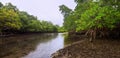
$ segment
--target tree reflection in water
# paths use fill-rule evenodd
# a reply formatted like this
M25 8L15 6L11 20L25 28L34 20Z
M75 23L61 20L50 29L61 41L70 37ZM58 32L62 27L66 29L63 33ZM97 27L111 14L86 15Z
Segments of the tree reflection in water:
M63 48L64 43L63 42L63 36L62 38L61 34L55 33L48 33L44 34L32 34L20 35L12 37L6 38L8 37L4 38L0 38L0 57L5 58L19 58L24 56L30 53L30 52L34 52L38 47L41 43L42 47L39 48L44 49L46 48L45 46L44 48L45 44L50 44L52 42L56 42L51 44L53 45L49 45L51 49L52 50L53 49L52 53L59 49L62 48ZM56 45L57 43L61 45L60 46ZM48 50L49 48L49 47L47 48ZM40 55L39 53L38 55ZM59 47L56 47L57 46ZM54 50L55 49L57 50Z

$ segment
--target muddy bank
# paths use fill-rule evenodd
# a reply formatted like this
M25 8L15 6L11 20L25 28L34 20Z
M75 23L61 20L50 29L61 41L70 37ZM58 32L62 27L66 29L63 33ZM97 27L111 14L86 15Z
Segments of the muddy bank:
M117 39L97 39L92 42L92 43L87 39L83 39L85 40L81 40L72 44L71 44L64 48L60 50L53 54L52 53L52 58L120 58L120 40L119 39L115 40Z

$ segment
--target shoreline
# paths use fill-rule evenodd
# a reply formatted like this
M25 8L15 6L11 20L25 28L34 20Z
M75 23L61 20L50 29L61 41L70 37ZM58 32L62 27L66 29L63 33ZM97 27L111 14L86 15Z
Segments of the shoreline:
M70 47L74 45L79 44L79 43L85 41L83 40L83 39L76 42L71 43L65 46L63 46L65 47L57 51L50 56L53 58L55 58L59 56L59 53L60 55L62 51L64 51Z
M63 33L61 32L27 32L25 33L19 33L13 34L15 33L11 34L6 34L0 35L0 39L2 37L8 37L20 35L25 35L34 34L38 34L51 33Z
M83 39L85 40L81 40L69 45L68 45L62 49L59 50L51 55L52 58L120 58L120 54L119 56L120 52L120 46L117 45L120 45L120 40L116 40L112 39L114 40L102 39L97 39L93 41L95 42L91 42L87 39Z

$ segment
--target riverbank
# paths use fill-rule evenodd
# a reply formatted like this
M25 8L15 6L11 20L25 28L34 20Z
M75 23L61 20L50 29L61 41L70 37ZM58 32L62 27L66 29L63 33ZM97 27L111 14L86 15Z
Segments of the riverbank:
M120 40L118 39L97 39L92 42L91 42L87 39L83 39L85 40L81 40L69 45L53 54L52 53L52 58L120 58L120 45L119 47L120 43Z
M0 33L0 38L3 37L9 37L21 35L21 36L24 35L36 34L40 34L53 33L63 33L61 32L27 32L25 33L13 33L7 34L3 34L1 35Z

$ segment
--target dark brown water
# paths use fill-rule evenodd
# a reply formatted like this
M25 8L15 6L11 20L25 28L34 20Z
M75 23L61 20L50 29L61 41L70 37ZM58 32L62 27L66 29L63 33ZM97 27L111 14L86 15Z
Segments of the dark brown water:
M62 33L47 33L45 34L34 34L20 35L12 37L0 38L0 58L52 58L50 57L51 55L51 54L64 47L64 35L63 37Z

